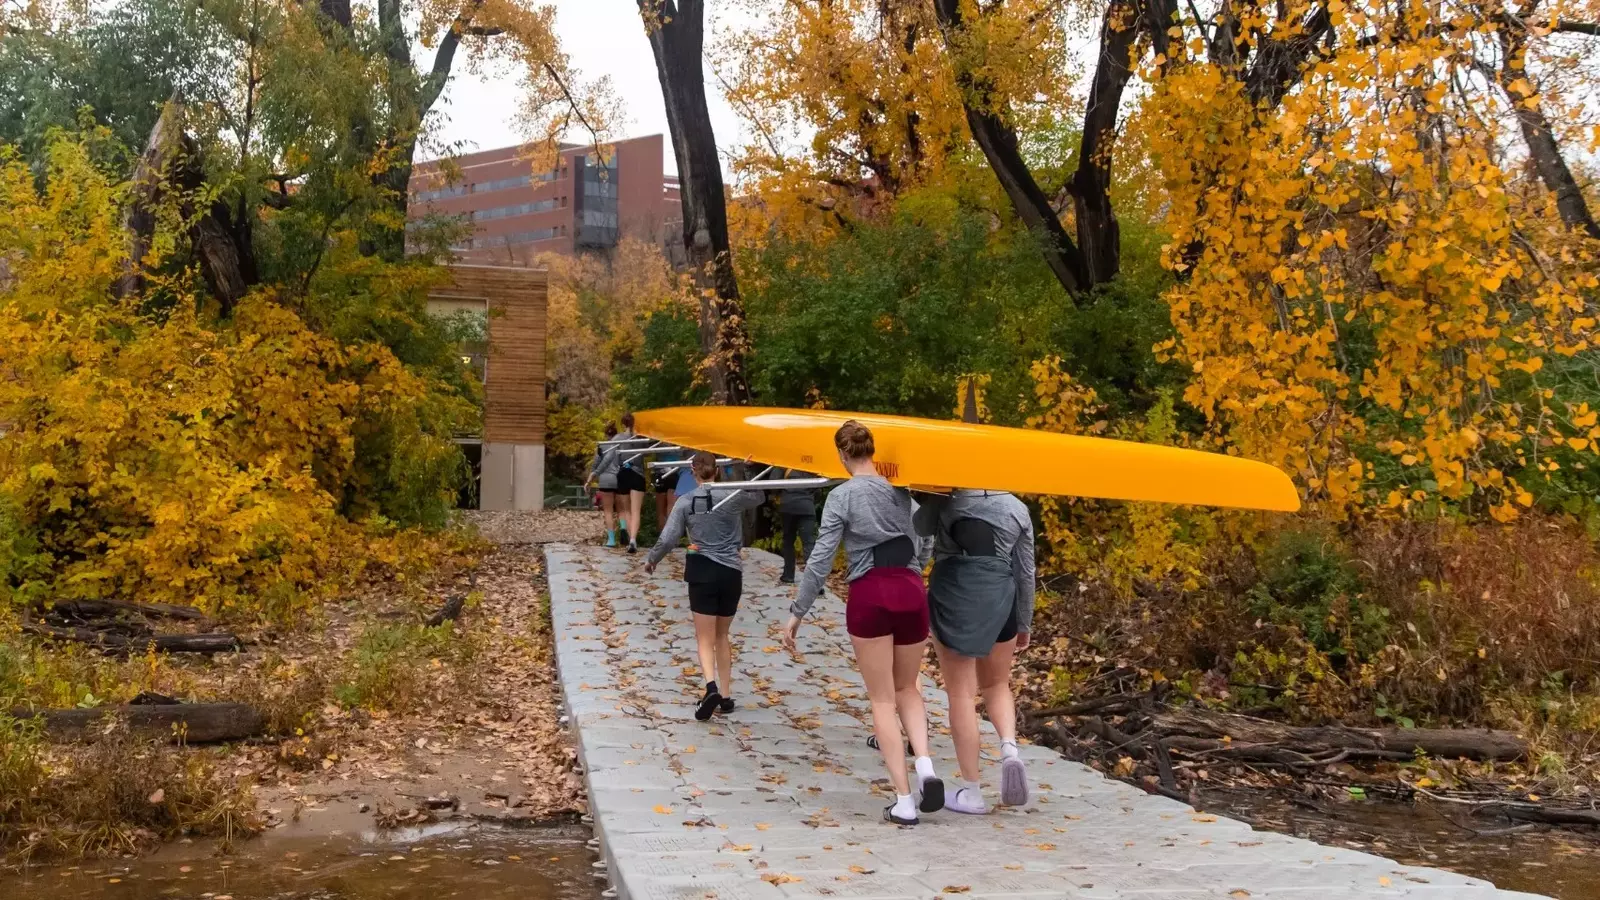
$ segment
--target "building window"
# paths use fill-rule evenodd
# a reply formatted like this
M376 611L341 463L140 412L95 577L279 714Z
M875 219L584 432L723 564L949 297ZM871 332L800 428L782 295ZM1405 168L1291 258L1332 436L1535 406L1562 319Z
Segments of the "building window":
M526 244L549 240L566 235L565 225L550 227L490 237L480 237L471 242L473 249L489 249Z
M420 191L414 196L418 202L425 202L465 195L469 192L471 186L464 184L458 184L435 189Z
M475 221L486 221L546 211L557 208L558 202L556 198L548 199L492 208L476 211L473 217Z
M574 158L574 163L580 165L582 192L575 192L576 221L578 228L575 244L582 247L614 247L620 236L618 224L618 204L619 172L615 155L603 165L593 154Z
M522 187L531 184L532 178L529 174L516 177L494 180L475 184L473 190L477 193Z

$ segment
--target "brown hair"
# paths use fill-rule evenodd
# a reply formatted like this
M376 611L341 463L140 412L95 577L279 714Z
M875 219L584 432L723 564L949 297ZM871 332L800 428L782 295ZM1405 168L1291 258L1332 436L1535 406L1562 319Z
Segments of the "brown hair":
M617 433L617 430L614 424L607 423L604 429L605 438L609 439L614 438Z
M631 431L634 426L634 417L632 413L625 413L621 418L621 424L623 428Z
M701 482L713 481L716 473L716 464L717 458L714 454L704 451L697 451L691 459L691 467L697 480Z
M847 459L854 460L871 458L875 452L874 439L869 429L854 419L845 422L837 430L834 437L835 446Z

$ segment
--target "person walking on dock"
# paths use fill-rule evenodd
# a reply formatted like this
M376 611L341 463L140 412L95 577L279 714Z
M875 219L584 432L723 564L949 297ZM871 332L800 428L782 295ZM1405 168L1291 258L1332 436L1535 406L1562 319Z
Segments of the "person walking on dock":
M869 697L877 742L897 798L885 811L885 819L897 825L916 825L919 812L934 812L944 806L944 784L936 775L929 752L926 712L920 688L920 670L929 631L928 607L917 556L911 493L894 486L877 473L874 463L875 446L870 429L851 419L837 429L834 440L841 462L852 477L832 490L824 505L821 529L806 566L782 641L792 652L802 620L821 592L841 541L849 559L846 625ZM902 722L913 750L920 798L914 798L902 749Z
M1028 783L1016 740L1016 713L1010 678L1014 653L1028 645L1035 594L1034 534L1029 510L1013 495L1005 492L957 489L946 495L928 494L912 517L918 533L933 537L934 564L928 587L931 621L940 670L949 701L950 722L962 781L946 807L958 813L981 814L989 812L979 786L979 737L976 698L980 694L1001 741L1001 802L1016 807L1028 802Z
M795 541L798 536L801 548L800 561L808 560L816 538L816 490L812 488L789 488L778 493L779 512L781 523L781 555L784 567L779 582L792 585L795 581L796 571ZM813 474L791 469L785 473L785 479L813 478Z
M624 446L619 453L617 473L617 512L622 521L622 528L626 535L628 553L637 553L637 541L646 489L644 457L637 448L631 449ZM622 430L617 435L618 439L629 439L638 437L634 431L634 417L630 412L621 417Z
M617 547L617 533L615 525L617 478L620 456L613 447L597 447L595 457L590 470L585 479L585 487L595 486L603 514L605 529L605 547ZM605 442L616 438L616 427L608 423L605 427Z
M705 692L695 711L696 720L709 720L714 712L730 713L736 705L731 698L732 670L731 624L737 611L742 590L742 513L763 503L766 495L758 490L733 491L716 488L717 468L715 455L697 451L690 463L699 484L693 491L678 498L655 546L648 553L644 569L650 574L686 533L691 541L683 564L700 663L706 681Z

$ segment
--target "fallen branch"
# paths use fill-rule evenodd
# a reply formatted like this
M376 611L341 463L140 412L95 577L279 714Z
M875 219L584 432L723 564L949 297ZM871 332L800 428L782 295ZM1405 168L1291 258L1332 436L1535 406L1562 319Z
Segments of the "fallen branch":
M1079 716L1121 707L1135 708L1144 700L1153 696L1150 691L1114 694L1066 705L1038 710L1023 711L1029 719L1038 720L1064 716L1068 717Z
M237 636L225 633L178 635L127 636L84 628L56 627L27 622L20 627L24 633L59 641L68 641L89 644L107 652L123 654L143 653L153 648L157 652L183 652L209 654L242 650L242 642Z
M111 616L121 613L130 613L149 618L163 618L190 621L207 621L207 615L196 607L159 603L134 603L114 600L91 599L58 602L47 608L50 612L82 618L94 618Z
M1153 715L1152 726L1161 733L1228 741L1233 744L1274 745L1302 753L1345 750L1369 758L1393 758L1410 757L1419 751L1433 757L1450 759L1461 758L1483 761L1512 761L1525 757L1526 748L1522 738L1510 732L1479 729L1377 729L1330 726L1297 727L1242 715L1193 709L1177 709Z
M10 714L15 719L33 718L41 720L46 734L55 741L93 740L108 718L122 718L135 733L194 744L237 740L257 735L265 731L265 720L261 713L246 704L226 702L222 703L188 703L120 706L85 709L35 711L15 709Z

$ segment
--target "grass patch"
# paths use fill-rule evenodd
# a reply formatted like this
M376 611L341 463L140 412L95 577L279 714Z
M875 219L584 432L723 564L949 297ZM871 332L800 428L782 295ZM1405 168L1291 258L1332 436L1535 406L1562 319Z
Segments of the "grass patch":
M373 624L365 629L347 656L344 673L333 693L336 700L345 707L400 712L417 709L446 685L440 683L471 660L476 651L475 643L465 635L458 635L451 622L437 627L405 624Z

